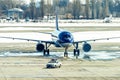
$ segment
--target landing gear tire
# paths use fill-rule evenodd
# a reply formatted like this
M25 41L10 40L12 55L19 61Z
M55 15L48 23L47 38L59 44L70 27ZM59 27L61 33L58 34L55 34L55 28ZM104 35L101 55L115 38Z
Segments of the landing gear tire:
M44 57L45 56L49 56L50 54L49 53L49 49L45 50L43 52Z
M80 54L80 50L78 49L74 49L74 56L76 56L76 60Z
M64 57L68 58L68 53L66 51L64 54Z

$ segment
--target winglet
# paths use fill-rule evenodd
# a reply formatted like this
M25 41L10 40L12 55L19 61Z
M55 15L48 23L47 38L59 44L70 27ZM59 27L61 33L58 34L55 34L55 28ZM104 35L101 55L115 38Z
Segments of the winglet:
M58 7L56 7L56 14L55 12L56 16L56 30L60 31L59 30L58 21Z

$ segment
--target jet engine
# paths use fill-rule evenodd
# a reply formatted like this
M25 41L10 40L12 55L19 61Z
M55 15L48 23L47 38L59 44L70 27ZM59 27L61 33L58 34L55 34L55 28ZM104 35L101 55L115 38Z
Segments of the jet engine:
M40 43L39 42L36 46L36 50L40 52L42 52L44 49L44 45Z
M84 43L83 46L83 48L82 48L84 52L89 52L91 49L91 45L87 43Z

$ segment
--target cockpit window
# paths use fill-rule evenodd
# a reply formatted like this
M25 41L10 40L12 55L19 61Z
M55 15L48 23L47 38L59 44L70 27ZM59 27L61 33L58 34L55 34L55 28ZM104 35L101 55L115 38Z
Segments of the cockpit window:
M70 38L71 37L70 34L67 34L63 36L66 38Z
M73 41L73 38L71 33L66 31L62 32L59 34L59 40L62 42L69 42Z

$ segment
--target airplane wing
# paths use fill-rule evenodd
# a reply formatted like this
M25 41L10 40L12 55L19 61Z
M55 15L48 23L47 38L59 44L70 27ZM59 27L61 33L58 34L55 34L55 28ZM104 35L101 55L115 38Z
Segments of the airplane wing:
M109 42L111 40L113 42L119 42L120 40L120 35L119 37L120 31L89 31L87 32L81 32L73 33L74 41L74 43L78 43L87 42L95 41L98 42L102 41L103 43L103 39L105 43L106 41L104 40L110 40L106 42ZM116 41L116 39L117 39L117 40Z
M88 32L81 32L73 33L74 41L74 43L80 43L84 42L97 41L95 42L105 40L116 39L119 38L119 40L115 41L117 40L114 40L114 42L120 41L120 36L119 37L120 31L90 31ZM55 42L52 41L51 34L36 33L0 33L0 38L8 39L15 40L17 40L29 41L38 42L49 43L53 44ZM1 39L0 42L10 42L7 40L3 40Z
M116 39L120 38L120 37L111 37L107 38L103 38L93 39L84 40L80 41L74 41L74 43L78 43L87 42L95 41L93 42L98 41L105 40Z
M36 33L0 33L0 38L6 39L17 40L30 41L37 42L50 43L52 44L53 42L51 38L51 35L50 34ZM10 42L7 40L2 40L4 41L0 40L1 43L1 41L4 42ZM4 36L3 37L3 35L4 35Z

